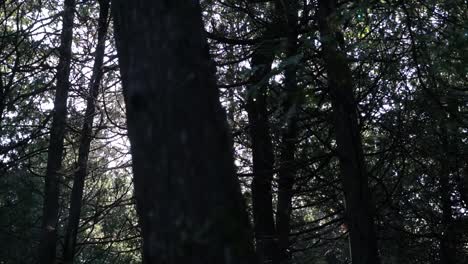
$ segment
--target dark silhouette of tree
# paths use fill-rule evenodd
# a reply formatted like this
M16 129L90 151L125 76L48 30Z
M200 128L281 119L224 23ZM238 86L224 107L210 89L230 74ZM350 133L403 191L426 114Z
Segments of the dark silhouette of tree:
M59 63L57 67L56 79L57 79L52 120L48 150L43 209L42 224L42 231L39 248L39 263L46 264L54 263L56 256L58 219L59 217L59 201L60 183L62 176L62 163L64 148L64 140L66 127L67 111L67 102L70 85L69 81L72 52L73 22L75 14L75 0L65 0L63 10L63 25L61 35L61 42L59 50Z
M297 59L299 54L298 43L298 18L299 2L294 1L280 1L283 28L286 28L286 41L285 54L286 60L293 61L285 66L284 73L284 89L286 97L283 103L283 118L285 125L281 135L280 156L280 167L278 175L278 198L276 214L277 232L279 251L279 263L285 263L290 262L291 254L289 253L290 241L289 237L291 229L292 199L294 194L293 189L297 172L297 167L295 155L298 148L298 137L300 129L298 123L301 104L303 94L302 89L298 84L297 73L299 68Z
M176 1L112 1L117 45L126 105L128 130L131 146L136 202L143 238L143 262L148 263L252 263L251 232L233 165L232 148L224 113L220 105L212 66L203 32L200 7L197 1L180 0Z
M93 136L93 122L96 111L96 102L103 74L103 63L105 48L105 43L108 24L109 4L111 0L100 0L99 5L100 9L97 32L97 44L95 52L95 57L88 96L83 125L81 131L76 172L74 174L68 222L64 239L63 260L66 263L73 263L76 249L76 243L80 217L85 180L88 173L88 162L91 143Z
M320 0L318 4L318 13L323 57L326 69L328 87L332 104L334 129L340 166L340 170L345 200L345 221L349 230L350 248L352 263L375 264L379 263L377 245L371 205L372 199L368 184L368 172L366 166L358 123L357 107L353 92L353 83L351 71L347 62L346 54L340 50L339 41L336 37L341 34L337 14L336 1Z
M251 139L253 176L251 185L252 199L252 210L253 214L257 256L260 263L269 262L276 263L276 258L277 248L275 240L276 235L273 209L272 190L274 156L273 145L269 129L269 125L267 103L267 91L269 75L271 72L271 67L274 57L274 52L272 45L271 36L266 35L264 41L256 47L252 55L251 63L254 72L250 78L247 90L246 106L249 122L249 134Z
M140 264L144 255L151 262L158 257L181 262L204 262L229 255L255 263L361 263L378 255L382 263L462 264L468 262L468 184L466 67L467 41L466 4L463 0L393 1L305 1L289 0L115 1L122 75L119 69L114 30L109 29L104 39L103 1L77 1L72 13L62 9L63 0L17 1L0 1L0 246L0 263L40 263L39 252L53 262L120 264ZM64 32L72 48L68 71L64 71ZM41 228L46 201L50 233ZM228 110L229 132L218 99ZM130 133L133 150L127 137L126 106ZM247 206L242 206L236 174ZM234 149L232 156L229 139L232 135ZM247 222L253 223L252 235ZM65 82L68 97L63 96ZM139 201L139 215L134 202Z

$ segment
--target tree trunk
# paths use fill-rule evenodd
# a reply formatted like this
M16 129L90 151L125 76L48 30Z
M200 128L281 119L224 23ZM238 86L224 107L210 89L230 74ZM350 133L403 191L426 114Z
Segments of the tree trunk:
M452 207L452 203L450 197L451 193L452 193L449 182L450 169L448 160L442 160L439 181L440 186L439 186L441 197L442 219L442 232L440 240L440 264L453 264L457 263L456 258L457 253L456 250L456 239L454 235L453 224Z
M463 200L465 208L468 208L468 161L466 160L465 160L463 165L462 163L463 169L462 167L461 179L459 184L459 188L461 195L461 199Z
M71 51L75 5L75 0L64 0L64 7L61 37L60 54L56 77L57 79L57 84L54 104L53 117L50 134L50 138L48 150L48 158L46 170L44 200L40 242L39 245L39 263L46 264L54 263L56 256L57 229L59 206L59 184L61 173L62 158L64 147L64 136L65 132L67 111L66 106L69 88L69 81L71 58Z
M295 158L297 134L297 124L295 118L291 117L292 120L289 121L282 136L282 141L280 159L280 166L278 182L278 200L276 216L277 230L279 263L289 263L291 256L289 252L289 237L291 226L290 224L292 209L293 186L295 181L296 168L295 167Z
M277 251L275 240L275 230L273 213L272 192L272 188L274 157L272 141L269 129L269 125L267 105L267 97L268 77L271 71L271 67L274 57L274 48L267 39L257 47L252 56L251 67L255 70L250 79L250 84L247 89L247 110L249 122L249 130L251 141L253 164L253 177L251 187L255 237L257 258L260 263L276 263L276 259L275 255Z
M97 32L97 44L95 53L95 57L87 101L83 125L81 131L79 150L78 155L77 168L74 175L69 213L68 224L65 232L63 255L64 263L73 263L74 256L79 223L82 203L82 199L85 180L87 173L87 167L90 148L92 139L93 121L95 114L96 100L99 93L100 84L103 74L102 70L105 48L105 42L108 26L109 0L99 0L100 8Z
M148 264L157 263L254 263L255 259L249 222L233 163L232 142L229 135L225 113L221 107L215 80L214 67L210 59L202 22L199 1L181 0L162 1L144 0L113 0L112 5L117 47L126 105L128 131L131 147L136 202L143 238L143 261Z
M338 157L340 162L340 172L344 191L346 211L346 220L349 228L350 250L353 264L374 264L379 263L377 244L371 207L371 197L368 185L368 177L365 165L361 139L358 124L357 108L353 92L352 75L344 52L339 50L337 37L340 33L338 27L339 22L336 15L336 0L319 0L318 14L323 56L327 74L329 92L331 97Z
M297 83L297 64L291 63L285 67L284 89L287 95L286 99L283 105L284 111L284 118L286 125L282 133L282 141L280 149L280 168L278 178L278 200L276 216L278 244L279 250L279 263L288 263L291 256L288 251L289 247L290 220L291 220L292 207L293 187L296 173L295 156L298 130L297 125L297 119L300 95ZM296 0L289 1L280 1L280 7L283 11L283 22L287 31L286 59L290 59L298 54L297 35L298 19L297 14L298 8Z
M337 257L335 255L332 251L325 253L325 260L327 264L341 264Z
M454 222L451 196L454 192L450 183L451 175L458 170L458 156L457 127L453 124L456 124L444 110L436 113L436 118L440 120L440 128L438 132L441 138L440 139L442 151L440 154L439 163L439 182L440 200L442 212L442 232L440 242L440 264L453 264L457 263L457 239L454 227ZM456 102L447 96L448 109L453 113L457 112Z

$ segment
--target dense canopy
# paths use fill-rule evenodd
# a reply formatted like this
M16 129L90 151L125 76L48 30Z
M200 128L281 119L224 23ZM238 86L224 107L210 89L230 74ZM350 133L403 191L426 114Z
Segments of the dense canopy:
M382 0L360 1L334 0L88 0L2 0L0 10L0 264L33 263L143 263L174 263L371 264L462 264L468 262L468 1L464 0Z

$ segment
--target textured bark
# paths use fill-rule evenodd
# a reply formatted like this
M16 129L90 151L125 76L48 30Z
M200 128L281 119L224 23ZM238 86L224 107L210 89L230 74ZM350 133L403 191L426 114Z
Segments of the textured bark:
M126 104L128 132L131 145L136 204L143 236L143 263L194 263L255 263L252 236L233 162L232 144L228 131L225 114L219 103L219 96L214 77L214 67L209 57L207 42L204 36L199 1L183 0L160 1L146 0L113 0L112 5L118 54Z
M336 16L336 0L319 0L318 16L322 47L322 52L326 68L329 92L331 97L338 157L340 162L340 172L344 191L346 211L346 221L349 229L350 249L353 264L373 264L380 263L378 255L371 204L371 197L368 185L368 177L366 169L358 123L357 108L353 92L352 75L344 52L340 50L338 46L337 35L340 34L338 27L339 22Z
M292 63L285 66L285 73L284 86L287 96L283 105L286 125L282 133L282 141L280 149L280 168L278 176L278 200L276 217L279 254L279 263L288 263L291 256L288 251L290 242L289 243L290 224L292 209L293 186L295 181L296 170L295 159L295 153L297 149L298 123L298 110L300 102L300 92L297 82L297 64ZM290 59L298 54L297 35L298 20L297 15L298 8L296 0L289 0L287 1L281 1L281 7L283 10L284 23L287 30L287 35L286 58Z
M249 132L252 146L253 170L253 177L251 186L252 196L252 201L256 247L256 252L259 263L276 263L276 259L275 255L277 251L275 239L276 234L275 229L273 213L272 194L272 186L274 159L273 147L270 133L267 106L267 98L268 76L271 71L271 66L274 56L274 47L266 41L262 43L257 47L252 56L251 65L255 71L250 79L250 84L247 89L247 110L249 122Z
M39 247L39 263L46 264L54 263L56 258L57 229L59 206L59 184L61 173L62 158L64 147L64 138L66 123L66 117L67 113L66 104L68 98L71 57L71 50L73 30L73 24L75 5L75 0L64 0L63 24L61 35L60 54L56 78L57 80L52 123L51 127L48 151L48 157L46 170L44 200L40 242Z
M103 74L102 70L105 48L105 42L108 25L109 6L110 0L99 0L100 10L97 32L97 44L95 54L95 58L91 80L89 86L89 91L83 125L81 131L80 141L78 156L77 167L74 175L68 222L64 240L63 257L64 263L73 263L74 256L82 203L82 199L85 180L88 170L87 166L92 138L93 122L96 110L96 100L99 93L100 84Z

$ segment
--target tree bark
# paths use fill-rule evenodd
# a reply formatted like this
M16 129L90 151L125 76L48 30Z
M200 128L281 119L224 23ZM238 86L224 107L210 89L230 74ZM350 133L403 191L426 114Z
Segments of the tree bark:
M67 111L66 106L68 96L70 68L72 52L71 48L73 32L73 25L75 6L75 0L64 0L64 6L61 39L59 61L56 78L57 80L53 114L48 151L48 157L46 170L44 199L40 241L39 246L39 263L46 264L54 263L56 256L57 229L59 206L59 182L61 175L62 159L64 147L64 138L65 132Z
M221 107L215 80L214 67L209 57L208 47L203 31L199 1L181 0L162 1L142 0L113 0L112 5L117 47L126 105L128 131L131 147L136 202L143 238L143 261L148 264L153 263L254 263L255 259L249 222L233 163L232 142L229 136L225 113Z
M92 138L93 122L96 110L96 102L103 74L102 68L105 50L105 43L108 25L109 4L111 0L99 0L100 9L97 32L97 42L94 65L89 87L89 91L83 125L81 131L79 150L78 155L77 168L74 175L69 214L68 223L66 230L64 241L63 256L64 263L73 263L81 210L84 185L88 170L87 166Z
M357 264L373 264L380 263L378 255L377 244L371 207L371 197L368 184L368 179L358 124L357 107L354 97L353 90L352 75L344 52L339 49L338 45L337 36L340 32L338 26L339 22L336 15L336 0L319 0L318 17L323 57L327 74L329 94L331 98L338 157L340 162L340 172L344 191L346 211L346 221L348 225L352 263Z

